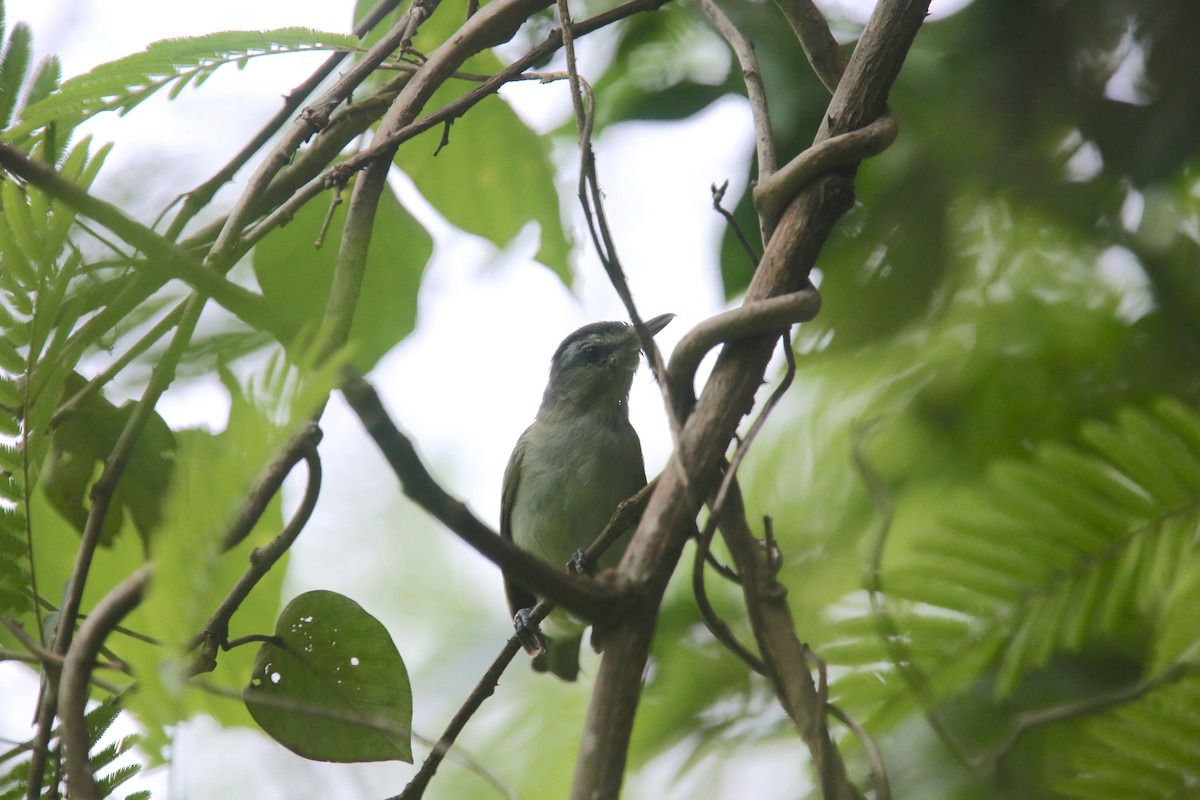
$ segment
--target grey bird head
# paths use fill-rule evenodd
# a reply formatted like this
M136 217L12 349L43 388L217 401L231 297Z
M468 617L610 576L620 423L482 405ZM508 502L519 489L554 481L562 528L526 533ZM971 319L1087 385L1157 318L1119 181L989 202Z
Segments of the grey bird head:
M639 357L640 345L635 329L626 323L613 321L593 323L580 328L565 338L552 357L549 379L538 416L559 411L568 411L572 413L608 407L624 411ZM664 314L646 321L645 325L652 335L657 334L674 318L674 314Z

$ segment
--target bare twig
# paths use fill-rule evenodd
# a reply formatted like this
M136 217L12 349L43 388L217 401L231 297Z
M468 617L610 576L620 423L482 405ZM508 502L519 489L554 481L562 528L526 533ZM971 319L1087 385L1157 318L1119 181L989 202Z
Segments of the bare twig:
M775 172L777 164L775 142L761 70L756 57L753 43L748 39L714 0L696 0L696 4L709 19L720 34L729 44L739 64L746 87L754 126L759 180L765 179Z
M322 434L313 422L302 429L272 461L254 489L248 496L238 517L223 543L223 549L228 550L244 538L299 457L304 459L308 468L308 479L300 506L281 532L267 544L251 553L249 566L207 622L201 634L188 647L201 647L189 671L191 675L215 669L217 648L228 643L229 621L253 589L293 544L311 516L319 495L322 476L321 464L316 447Z
M98 652L115 625L140 603L152 572L152 566L147 563L106 595L96 606L66 653L59 688L58 714L61 720L61 737L66 758L67 773L72 797L82 800L99 800L101 794L94 778L89 756L89 743L85 714L88 697L87 686Z
M739 242L750 261L753 267L757 267L759 260L759 256L731 212L721 204L729 184L728 179L719 186L715 182L711 186L711 190L714 210L721 214Z

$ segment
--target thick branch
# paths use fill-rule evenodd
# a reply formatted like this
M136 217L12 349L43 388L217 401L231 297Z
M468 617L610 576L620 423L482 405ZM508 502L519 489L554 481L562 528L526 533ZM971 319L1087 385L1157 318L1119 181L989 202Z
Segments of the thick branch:
M624 582L644 588L656 605L691 530L701 502L718 477L724 451L761 384L774 344L774 336L767 334L726 345L690 418L685 423L678 451L669 462L619 569ZM654 614L625 615L607 640L584 736L585 750L576 768L574 798L612 798L619 794L632 718L611 714L611 707L636 691L655 621ZM831 104L819 141L868 124L884 112L887 95L927 10L929 0L881 0L857 47ZM746 303L797 292L807 284L809 271L838 218L849 208L853 198L852 168L821 177L804 187L782 215L747 293Z

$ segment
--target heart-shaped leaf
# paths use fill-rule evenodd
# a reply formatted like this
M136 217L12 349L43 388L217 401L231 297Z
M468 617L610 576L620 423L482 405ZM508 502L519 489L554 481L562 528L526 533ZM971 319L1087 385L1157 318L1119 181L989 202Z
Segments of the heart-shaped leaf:
M312 591L293 598L278 618L275 634L279 644L265 643L258 652L251 680L242 694L250 714L269 736L299 755L314 760L342 763L393 760L412 762L411 741L412 696L406 666L385 627L350 598L331 591Z

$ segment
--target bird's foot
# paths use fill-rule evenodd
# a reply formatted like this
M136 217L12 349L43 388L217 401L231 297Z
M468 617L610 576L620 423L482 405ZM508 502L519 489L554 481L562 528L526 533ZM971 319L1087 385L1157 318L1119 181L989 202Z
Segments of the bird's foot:
M516 611L513 622L516 635L526 650L532 653L543 652L546 647L546 640L537 623L531 619L531 608L524 608Z
M567 564L567 569L571 574L589 577L594 577L597 572L597 566L595 562L587 557L586 552L584 548L577 549Z

